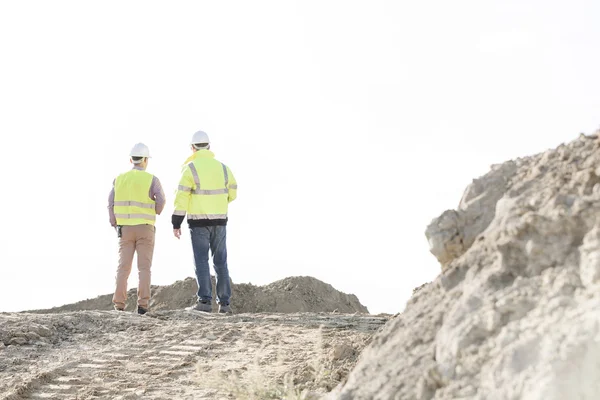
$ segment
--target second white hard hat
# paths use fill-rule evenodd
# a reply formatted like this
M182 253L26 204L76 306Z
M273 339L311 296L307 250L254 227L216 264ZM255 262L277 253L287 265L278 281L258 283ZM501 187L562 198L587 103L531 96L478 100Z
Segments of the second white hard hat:
M191 142L191 144L206 144L210 143L209 138L206 132L202 131L197 131L193 136Z
M144 144L142 143L138 143L133 146L133 147L130 152L130 157L139 157L150 158L149 148Z

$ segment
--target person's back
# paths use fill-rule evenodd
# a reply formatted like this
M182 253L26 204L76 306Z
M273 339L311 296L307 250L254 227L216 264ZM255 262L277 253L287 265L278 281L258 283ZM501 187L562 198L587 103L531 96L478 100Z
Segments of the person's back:
M113 302L115 310L124 311L127 295L127 281L131 270L134 254L137 253L138 259L139 280L138 289L138 313L143 314L147 313L150 296L151 269L154 247L156 214L160 214L165 204L164 193L158 178L145 171L148 163L149 153L147 146L140 143L133 148L130 154L133 169L119 175L115 180L109 196L109 216L111 225L117 229L119 240L119 264L117 270L115 292L113 298Z
M114 208L115 218L118 226L132 226L146 224L150 224L154 225L156 218L155 200L150 195L152 184L155 177L144 170L135 168L118 176L115 181L114 188L115 192L114 203Z
M226 227L228 220L228 204L237 197L237 181L229 168L214 158L214 154L210 150L208 136L200 130L194 136L192 140L193 155L187 160L184 166L175 201L175 210L172 217L172 222L175 236L180 239L181 233L181 225L186 215L191 234L196 276L198 284L198 303L194 309L207 312L212 311L212 287L210 278L209 259L209 249L212 254L217 283L217 301L219 305L219 312L230 313L231 288L227 260L226 235Z
M190 227L195 226L207 226L226 225L228 209L228 204L236 198L237 185L232 173L226 166L214 158L214 154L209 149L196 151L187 165L187 169L181 180L187 184L179 186L180 191L193 194L192 196L176 199L176 209L180 207L191 211L187 214L188 220L196 220L196 223L190 223Z

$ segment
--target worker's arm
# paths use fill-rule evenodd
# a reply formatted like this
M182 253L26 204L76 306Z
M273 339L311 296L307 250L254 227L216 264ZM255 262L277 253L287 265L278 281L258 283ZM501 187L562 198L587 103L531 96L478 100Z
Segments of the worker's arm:
M189 167L186 167L183 172L177 190L175 200L175 208L172 217L173 230L179 230L184 219L191 199L191 194L194 189L195 191L195 185L191 171Z
M166 200L164 192L161 184L158 178L154 175L152 182L149 195L151 199L155 201L155 210L157 215L160 215L163 210L165 206Z
M228 191L228 202L230 202L234 201L237 197L237 182L231 170L227 166L228 178L229 176Z
M108 202L109 218L109 219L111 226L116 227L117 224L115 215L114 210L114 200L115 196L114 185L114 180L113 182L113 186L109 194Z

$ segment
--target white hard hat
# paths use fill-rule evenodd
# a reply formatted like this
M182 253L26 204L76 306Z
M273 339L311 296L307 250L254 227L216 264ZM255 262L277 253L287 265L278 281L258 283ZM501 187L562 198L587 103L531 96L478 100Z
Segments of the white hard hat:
M133 147L130 152L130 157L139 157L150 158L149 148L144 144L142 143L138 143L133 146Z
M203 131L197 131L193 136L191 142L191 144L206 144L210 143L208 135Z

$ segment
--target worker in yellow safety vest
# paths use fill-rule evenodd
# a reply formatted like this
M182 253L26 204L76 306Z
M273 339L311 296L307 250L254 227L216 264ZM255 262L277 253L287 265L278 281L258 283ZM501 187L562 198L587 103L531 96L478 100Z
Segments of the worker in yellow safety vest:
M115 310L124 311L127 298L127 281L131 271L134 253L137 253L137 259L139 275L137 310L137 314L145 314L148 310L148 305L150 298L151 268L155 242L155 224L156 216L162 212L165 204L165 196L159 179L146 171L150 156L148 147L142 143L137 143L130 152L130 162L134 165L131 170L120 175L114 180L112 189L109 195L109 216L111 225L117 229L119 240L119 261L116 277L116 287L113 300Z
M197 311L212 312L212 289L209 264L209 249L212 254L213 264L216 275L216 301L218 305L218 312L230 314L232 310L230 304L232 294L227 261L226 230L228 219L228 204L237 198L237 182L230 168L215 159L214 153L210 149L209 135L200 130L193 135L191 142L192 155L185 161L175 200L175 208L172 218L172 223L175 237L179 239L181 235L181 225L186 214L191 236L195 265L195 272L198 284L197 303L192 309Z

